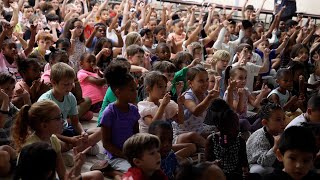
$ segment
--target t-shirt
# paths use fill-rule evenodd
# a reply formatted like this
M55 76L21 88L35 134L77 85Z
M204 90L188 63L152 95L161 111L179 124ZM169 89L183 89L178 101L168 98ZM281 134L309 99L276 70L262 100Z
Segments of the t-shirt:
M8 62L2 52L0 54L0 72L10 73L10 74L14 75L14 76L17 80L22 78L21 77L20 74L19 75L18 70L16 62L14 62L11 64ZM19 58L24 59L26 58L23 51L19 54Z
M116 101L117 99L115 95L110 87L109 86L105 94L101 108L99 113L98 120L98 126L100 126L102 116L105 109L109 104Z
M9 113L6 120L5 119L4 125L1 129L0 127L0 146L5 145L10 145L12 142L11 130L13 125L15 121L15 117L16 113L20 110L11 103L9 103Z
M304 115L305 114L302 114L298 116L291 121L286 127L286 129L292 126L302 126L302 122L303 123L307 122L307 120Z
M95 46L98 41L98 38L96 37L94 37L92 41L92 43L90 47L91 48L86 48L88 52L89 52L93 53Z
M168 178L170 180L174 180L174 179L176 172L177 169L179 165L175 154L174 151L172 151L167 155L169 156L163 157L161 159L161 169L165 174Z
M142 133L148 133L148 131L149 125L146 124L144 120L144 117L149 116L154 117L156 114L159 108L155 103L148 101L141 101L138 103L138 107L139 113L141 117L139 120L139 132ZM177 116L178 108L178 104L171 100L170 101L165 108L163 115L159 120L163 120L163 121L172 119L176 114ZM163 100L160 100L160 104L161 102Z
M183 124L179 124L175 122L172 122L173 125L174 135L175 136L179 135L183 133L191 132L195 132L199 134L200 134L203 132L204 128L203 123L207 113L207 111L204 111L201 115L197 116L193 115L186 107L184 110L184 116L185 120ZM186 100L191 100L195 102L197 104L201 103L191 89L190 89L186 91L185 96L184 96Z
M99 75L96 73L90 72L82 69L78 71L77 76L78 80L79 80L82 91L82 96L85 97L89 97L91 100L92 104L95 104L99 102L102 102L103 99L107 89L107 86L99 86L89 82L87 79L90 76L97 78L99 78Z
M52 147L56 153L60 153L61 151L61 146L60 141L57 137L56 135L52 134L52 136L50 138L50 143ZM39 142L43 141L34 133L26 139L26 143L22 146L24 146L38 142Z
M107 27L106 36L107 38L111 40L113 44L117 44L119 40L118 39L118 35L117 37L116 33L114 29L111 30L111 32L109 32L109 27Z
M101 121L101 126L111 128L112 130L111 136L111 140L112 144L116 146L117 148L122 149L124 142L130 137L134 134L134 127L140 118L139 112L137 107L131 104L127 104L129 105L129 110L128 112L124 112L120 111L121 110L117 108L114 103L112 103L108 105L108 107L104 110ZM114 157L113 156L110 152L106 151L110 159Z
M245 118L247 117L248 103L248 98L250 95L251 94L247 88L245 88L246 93L245 91L244 102L244 108L243 112L236 112L239 116L239 118ZM239 95L235 89L233 92L233 100L235 101L239 101ZM225 91L225 93L223 99L226 100L227 100L228 95L228 91Z
M261 66L256 65L250 62L246 62L248 63L244 66L243 66L247 71L247 81L246 86L251 93L253 91L254 77L259 75L259 72L261 68ZM239 63L236 63L231 66L233 67L239 66Z
M269 61L271 62L271 60L276 58L277 57L276 50L277 49L272 49L270 52L269 57ZM264 53L258 49L256 49L255 52L262 58L264 58ZM271 68L272 64L273 63L270 63L269 64L269 68L268 72L261 74L263 76L269 75L270 73Z
M50 69L46 71L41 75L41 82L43 79L44 83L50 83L51 81L50 82L50 77L51 69Z
M78 115L77 102L75 96L70 92L69 91L68 95L65 95L63 101L61 102L56 99L53 94L52 90L50 90L43 94L42 94L38 100L38 102L43 100L48 99L54 101L59 107L62 113L64 121L63 125L65 129L66 128L68 127L67 117L70 116Z

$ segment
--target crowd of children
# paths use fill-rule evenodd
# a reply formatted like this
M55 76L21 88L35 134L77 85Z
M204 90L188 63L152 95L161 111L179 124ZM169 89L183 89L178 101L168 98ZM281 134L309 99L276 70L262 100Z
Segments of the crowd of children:
M237 10L233 8L228 14L225 6L219 9L215 4L202 4L202 7L188 6L184 9L173 8L173 4L153 3L142 0L114 2L91 0L2 0L0 6L0 177L12 176L15 180L42 179L101 179L105 177L126 180L205 180L209 179L222 180L249 180L270 179L307 180L320 179L320 145L319 141L320 133L320 32L311 17L306 20L299 16L295 20L284 15L287 7L283 4L275 6L273 19L269 22L259 21L261 10L266 0L261 1L261 8L256 10L245 0L240 18L233 15ZM81 171L86 155L94 156L104 154L104 160L96 162L89 172ZM91 120L98 114L97 128L84 129L82 122ZM104 152L99 151L98 142L103 144ZM73 159L65 154L73 150Z

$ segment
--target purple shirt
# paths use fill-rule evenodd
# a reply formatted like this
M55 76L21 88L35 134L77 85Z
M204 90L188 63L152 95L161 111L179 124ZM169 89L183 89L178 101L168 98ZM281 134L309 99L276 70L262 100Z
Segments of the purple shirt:
M134 127L140 118L139 112L137 107L131 104L129 104L129 111L127 112L122 112L113 104L115 103L110 103L106 108L103 113L101 121L101 126L111 128L112 131L111 136L111 143L120 149L122 149L124 142L130 137L134 134ZM112 156L113 157L111 153L107 151L107 154L111 160Z

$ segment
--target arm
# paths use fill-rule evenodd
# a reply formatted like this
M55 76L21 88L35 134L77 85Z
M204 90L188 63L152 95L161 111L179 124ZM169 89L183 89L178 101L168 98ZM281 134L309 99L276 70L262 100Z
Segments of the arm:
M192 100L190 99L185 100L184 107L189 110L193 115L197 117L201 115L209 106L213 100L219 96L219 92L218 92L214 90L210 90L212 91L207 91L209 92L208 94L201 103L197 104Z
M102 133L102 139L103 147L107 150L113 155L118 156L116 157L121 157L123 158L124 156L121 149L115 146L112 142L112 129L111 127L107 127L103 126L101 127Z
M98 78L90 76L89 75L86 79L87 81L98 86L102 86L106 84L106 80L103 78Z
M216 159L213 152L214 152L214 145L212 141L213 141L213 136L212 134L208 136L206 141L205 150L205 160L207 161L211 161L211 162L215 160L216 160Z
M59 152L57 153L56 164L56 170L58 174L59 179L64 179L66 171L66 169L63 159L61 152Z
M96 17L100 17L101 10L105 8L108 4L108 0L105 0L99 7L97 12L96 13Z
M118 39L118 43L116 44L115 42L114 47L121 47L119 48L123 47L124 44L123 39L121 33L122 32L116 31L116 34Z
M123 17L121 25L125 25L129 18L129 7L130 9L129 5L128 0L125 0L125 3L123 13Z
M221 49L222 49L222 44L224 40L224 37L227 31L227 30L224 26L220 31L217 39L213 46L213 48L218 50Z
M194 25L195 17L195 8L194 6L191 10L191 17L187 25L188 26L193 26Z
M85 132L80 122L79 121L78 115L71 115L73 116L69 116L71 123L71 124L76 132L79 134L81 134L85 133Z
M31 25L30 29L31 33L30 39L28 43L28 45L26 49L24 51L25 56L27 56L32 52L35 42L36 30L37 26Z
M166 12L167 8L165 7L163 7L161 16L161 20L159 24L159 25L166 26L167 18L167 10ZM150 14L151 16L151 13Z
M138 22L138 24L141 26L139 27L144 27L146 16L146 8L144 2L141 2L140 5L141 12L140 16L141 18Z
M211 25L212 21L212 14L213 12L209 10L208 13L208 17L206 23L204 27L205 32L207 33Z
M87 14L88 12L88 6L86 0L81 0L83 6L84 14Z
M261 6L256 13L256 16L259 20L259 16L264 5L266 1L267 0L263 0Z
M270 51L271 50L266 48L263 53L264 53L264 61L262 66L259 71L259 74L266 73L268 72L270 67L269 68L270 62L269 57Z
M92 45L93 40L97 32L98 28L98 26L96 26L95 28L94 26L94 31L90 34L89 38L85 41L85 46L88 48L90 48Z
M10 24L13 28L14 27L18 24L19 13L19 9L20 11L18 4L15 2L9 5L12 7L13 11L12 19L10 20Z
M115 17L113 18L111 23L108 29L108 32L111 32L113 30L111 29L116 29L116 27L115 26L118 20L119 16L121 13L121 11L118 11Z
M1 111L8 112L9 108L9 102L10 104L9 97L1 88L0 93L0 97L2 101L1 108L0 106L1 110ZM8 117L8 114L7 114L0 112L0 128L3 128Z
M78 17L81 21L85 20L85 18L89 16L89 12L87 12L83 14Z
M287 38L286 36L284 40L276 50L276 54L280 54L286 47L288 43L289 39L288 35Z
M235 7L232 7L231 12L226 16L226 20L231 19L232 19L233 14L235 11L236 10Z
M316 29L315 25L314 24L311 28L311 30L309 34L307 36L302 42L302 44L307 45L307 42L308 44L311 38L312 38L314 33L315 33Z
M217 28L206 37L203 39L203 43L204 47L206 45L215 39L219 33L222 27L220 24Z
M149 4L149 9L147 15L146 14L145 24L148 24L149 23L152 12L156 11L155 10L152 4L150 6Z
M66 5L68 0L63 0L63 3L61 8L61 12L59 13L61 13L61 17L64 18L66 14L65 12L66 10ZM38 1L40 0L36 0Z
M243 20L246 19L245 14L245 9L248 2L248 0L245 0L245 2L243 6L242 7L242 18Z

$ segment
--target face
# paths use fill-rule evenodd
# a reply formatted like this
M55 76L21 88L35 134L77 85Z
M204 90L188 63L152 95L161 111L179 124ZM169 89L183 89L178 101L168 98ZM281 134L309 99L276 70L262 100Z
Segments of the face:
M97 38L106 37L106 28L102 26L100 26L97 31L96 36Z
M143 44L147 47L151 48L153 44L153 37L152 32L151 32L147 34L143 37L142 41L143 39Z
M215 77L212 73L211 75L208 75L209 79L208 90L212 90L214 88L215 84Z
M174 32L179 35L181 35L184 31L184 26L182 21L179 22L174 25Z
M33 8L25 8L24 10L24 14L25 18L28 18L34 13Z
M258 45L258 49L262 51L266 48L269 48L269 44L268 40L262 42Z
M285 73L282 78L281 78L278 80L277 81L278 85L279 83L280 88L282 88L286 90L291 90L293 85L293 78L291 74L292 73Z
M45 122L47 129L46 129L49 134L62 134L63 130L63 117L61 113L60 108L56 106L53 110L52 108L52 114L51 112L50 117L52 117L49 121Z
M161 156L159 150L159 148L152 148L152 149L144 151L142 158L136 159L137 163L135 164L145 172L153 172L160 169L161 160Z
M198 49L194 49L193 56L195 58L203 59L202 58L203 52L201 48L196 48Z
M132 65L136 65L139 66L143 64L144 60L144 53L138 53L132 56L129 56L129 60L130 60Z
M299 50L298 55L299 58L301 62L304 62L308 60L308 57L309 53L307 49L303 48Z
M221 60L218 60L216 64L216 70L220 71L224 71L228 65L229 59L225 59Z
M156 34L156 39L158 42L158 43L162 42L166 42L166 31L164 30L162 30L157 33L159 34Z
M288 150L282 155L278 149L277 154L279 161L282 161L284 165L284 171L290 175L294 180L299 180L303 178L313 167L313 162L314 158L313 153L307 152L303 152L299 150Z
M235 25L233 24L229 24L227 27L229 33L234 34L235 32Z
M78 21L74 22L75 33L76 37L80 37L83 32L84 26L83 28L83 23L81 21Z
M283 110L279 109L271 112L271 115L269 119L265 121L266 125L266 126L268 130L271 135L276 136L280 134L284 131L285 127L285 114Z
M39 64L37 63L38 64L34 64L30 66L27 70L25 74L23 74L23 78L27 83L28 81L32 83L32 81L39 79L40 79L41 75L41 68Z
M4 90L4 92L8 95L9 99L10 102L11 100L13 95L13 91L15 87L15 83L5 83L7 84L0 85L0 89L3 90ZM0 101L2 101L1 98Z
M57 10L59 8L59 4L58 0L52 0L51 3L52 6L54 10Z
M117 12L119 10L120 6L120 4L119 6L118 4L114 6L113 10Z
M160 80L152 87L148 87L150 90L149 95L154 98L162 99L166 93L167 91L167 84L165 80Z
M253 10L246 10L245 12L246 18L248 18L253 14Z
M91 56L86 56L85 59L80 62L80 64L81 68L87 71L91 72L95 71L92 69L96 66L96 62L95 58L89 57Z
M316 109L312 110L313 109L309 108L308 107L307 112L311 122L319 123L320 121L320 109Z
M284 21L280 21L279 28L281 31L285 31L286 25L285 27L285 22Z
M206 71L202 71L204 72L199 72L195 77L193 80L189 81L189 85L194 92L201 93L205 93L208 89L209 82L207 81L209 81L208 74Z
M251 27L244 30L245 34L245 37L251 37L253 30L253 28Z
M136 103L137 95L137 85L133 79L127 86L117 90L118 91L117 98L125 103Z
M157 52L157 55L160 61L162 61L169 60L171 56L171 53L169 48L165 47L161 48L160 48L159 52Z
M247 74L246 72L241 70L237 70L235 75L232 79L236 81L236 84L237 88L244 88L246 85L247 78Z
M77 4L76 7L76 12L80 14L81 14L82 10L82 5L81 4Z
M12 59L16 57L17 57L18 54L16 44L12 43L11 43L7 45L3 48L3 55L8 59Z
M39 49L45 50L49 50L50 46L52 45L52 41L51 40L47 40L41 39L39 40L38 41L38 45Z
M153 33L153 31L155 28L157 24L157 22L153 20L149 22L148 25L148 29L150 29Z
M108 48L108 52L107 50L104 54L106 57L110 57L111 56L112 48L112 44L108 42L106 42L103 44L103 48Z
M156 131L155 135L159 138L161 143L160 150L161 157L166 157L170 152L172 148L173 135L173 131L169 129L166 129L158 127L156 130Z
M228 43L230 40L230 34L231 33L227 32L224 37L224 43Z
M101 16L101 20L106 21L109 19L109 12L107 11L102 11L101 14L100 18Z
M61 79L58 83L54 81L51 81L51 84L52 82L54 92L62 96L68 95L71 91L74 86L74 79L72 78L65 78Z

